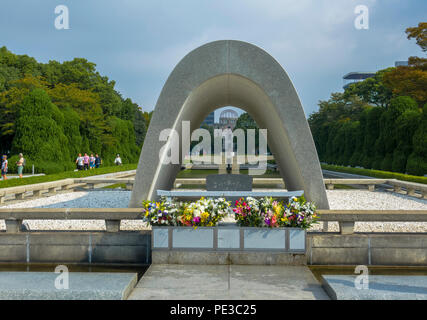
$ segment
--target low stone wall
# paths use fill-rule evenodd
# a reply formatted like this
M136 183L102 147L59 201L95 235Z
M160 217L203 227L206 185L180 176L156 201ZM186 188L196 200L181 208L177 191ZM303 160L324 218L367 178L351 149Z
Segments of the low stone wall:
M307 240L307 263L310 265L366 265L389 266L427 266L427 233L357 233L349 235L343 235L335 233L308 233Z
M113 233L103 232L61 232L24 232L12 234L0 231L0 263L68 263L103 264L148 264L152 263L151 250L151 231L131 232L122 231ZM349 235L343 235L336 233L311 233L307 234L307 246L306 257L308 265L358 265L397 266L427 266L427 233L421 233L357 233ZM253 260L270 261L266 264L297 264L286 259L278 263L276 257L271 261L262 255ZM168 256L167 261L176 263L179 257ZM244 257L238 256L233 263L242 264ZM157 259L164 259L164 257L157 257Z
M0 263L68 263L101 264L151 264L151 231L131 232L125 232L123 231L115 233L103 232L58 232L24 232L12 234L4 232L0 232Z

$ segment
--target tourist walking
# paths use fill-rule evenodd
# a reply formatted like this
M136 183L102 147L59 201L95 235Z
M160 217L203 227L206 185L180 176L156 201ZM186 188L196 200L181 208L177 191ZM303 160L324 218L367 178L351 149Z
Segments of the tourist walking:
M3 155L2 160L1 169L1 173L3 180L7 180L7 176L6 176L8 169L8 163L7 156L5 155Z
M99 168L102 163L102 161L101 157L97 154L95 156L95 168Z
M17 167L17 172L19 176L19 178L23 178L23 171L25 164L25 160L22 153L19 154L19 159L16 163Z
M90 170L94 169L95 167L95 156L94 158L93 154L91 154L89 160L89 164Z
M122 165L122 161L119 154L118 153L115 159L114 163L119 166L120 165Z
M76 160L77 170L83 170L83 165L84 159L81 154L82 153L79 153L77 158Z
M88 170L89 168L89 155L88 157L87 153L85 153L83 159L84 157L83 165L84 163L84 170Z

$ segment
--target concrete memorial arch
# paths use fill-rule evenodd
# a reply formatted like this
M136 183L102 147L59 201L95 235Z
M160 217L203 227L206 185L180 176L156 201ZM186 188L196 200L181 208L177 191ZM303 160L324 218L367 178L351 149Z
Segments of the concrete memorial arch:
M206 44L192 51L183 58L171 73L164 86L157 102L142 149L129 207L141 207L143 199L156 199L158 190L170 190L180 169L181 164L162 164L160 160L166 154L158 154L166 142L159 141L160 132L168 127L181 133L183 121L191 121L190 131L198 128L207 115L216 109L225 106L235 106L248 112L260 127L268 130L268 144L274 156L286 185L289 190L304 190L306 198L316 203L318 208L329 209L319 161L312 136L298 95L290 79L279 63L265 51L249 43L231 40L222 40Z

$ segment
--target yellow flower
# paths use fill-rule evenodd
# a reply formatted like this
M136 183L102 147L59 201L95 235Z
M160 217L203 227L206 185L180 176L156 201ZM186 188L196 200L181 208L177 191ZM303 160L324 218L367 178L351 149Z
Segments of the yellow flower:
M202 223L206 222L206 221L209 217L209 213L207 212L203 212L201 215L201 221Z

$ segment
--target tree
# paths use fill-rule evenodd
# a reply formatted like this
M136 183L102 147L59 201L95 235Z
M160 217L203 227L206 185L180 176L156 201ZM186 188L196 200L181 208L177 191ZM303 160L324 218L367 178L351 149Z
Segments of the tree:
M417 27L410 27L406 29L407 37L408 39L412 39L412 38L416 39L417 44L419 45L424 52L427 51L427 23L425 22L420 22Z
M146 119L144 116L142 111L138 108L135 112L133 123L134 123L135 136L135 140L136 144L140 147L142 147L145 137L147 130Z
M12 152L16 154L21 152L27 155L27 157L33 160L46 161L63 161L68 160L70 156L68 146L67 139L62 129L54 119L53 114L60 114L59 110L51 101L47 93L41 89L35 89L24 98L23 102L18 111L16 125L16 133L12 145Z
M139 107L129 99L123 99L120 93L115 90L115 82L99 74L96 69L96 64L83 58L77 58L62 63L52 60L45 64L39 63L33 58L23 55L15 55L4 47L0 49L0 144L2 153L19 152L24 150L27 154L38 158L38 164L51 162L51 155L56 154L55 164L44 166L49 172L58 171L69 168L77 152L100 152L105 160L112 159L123 144L124 158L128 161L136 161L139 149L143 142L151 113L147 115L148 122ZM52 148L48 150L43 141L52 141ZM46 133L56 135L58 139L48 139ZM28 101L30 94L33 99L31 103ZM27 119L28 115L32 115L33 119ZM46 113L38 114L39 109ZM27 115L21 112L26 109ZM33 140L29 139L29 135L33 136ZM58 152L52 152L56 147ZM49 123L49 128L44 127Z
M237 120L236 123L234 130L241 129L244 131L245 135L245 139L247 142L247 130L250 129L254 129L255 131L255 149L258 150L259 146L259 128L257 124L253 118L247 113L246 112L242 114L241 114ZM248 152L247 147L248 146L246 143L245 148L245 152Z
M422 110L422 115L417 129L414 134L412 139L413 145L413 151L410 155L408 159L406 167L406 171L410 174L419 175L424 175L427 171L427 103Z
M345 90L344 96L348 99L355 95L359 97L363 102L376 105L378 106L387 107L389 101L393 94L392 90L384 84L383 80L386 75L391 72L395 68L388 68L377 72L374 77L371 77L363 81L357 82L352 84L347 88Z
M330 99L325 101L319 101L319 110L311 114L308 120L320 160L333 164L357 166L399 172L406 172L417 175L424 175L427 171L427 120L426 116L427 96L427 58L410 57L408 66L401 66L378 71L375 76L349 86L344 93L332 93ZM417 43L426 51L426 37L427 23L420 23L418 28L407 28L408 38L417 38Z

